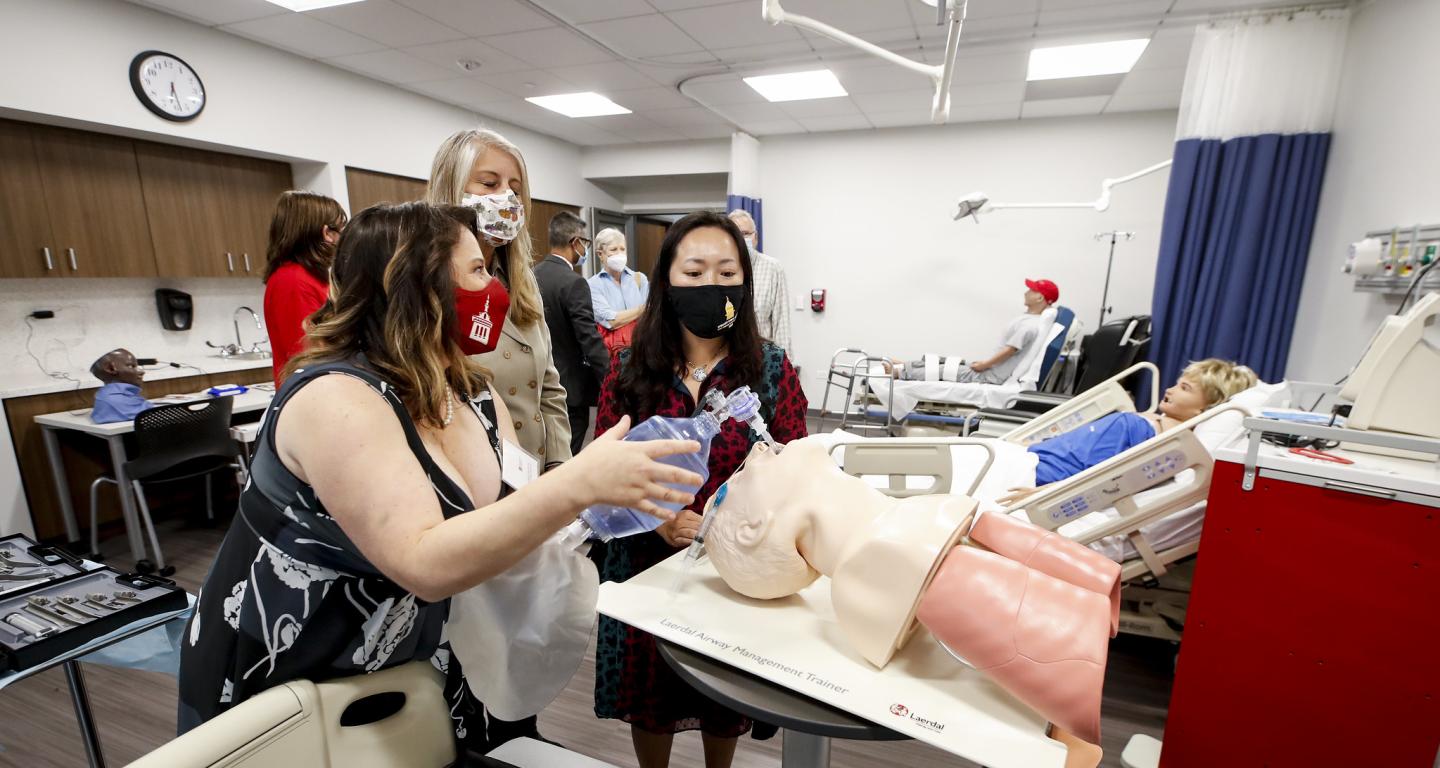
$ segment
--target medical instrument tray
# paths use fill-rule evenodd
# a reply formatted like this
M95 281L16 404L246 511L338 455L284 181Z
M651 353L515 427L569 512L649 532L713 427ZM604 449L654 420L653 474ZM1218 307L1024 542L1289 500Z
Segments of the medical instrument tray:
M91 570L82 570L0 595L0 670L22 670L66 653L136 621L171 611L183 610L188 604L186 593L172 581L145 574L124 574L104 566ZM0 539L1 546L15 537Z
M21 534L0 537L0 597L61 578L86 571L81 559L60 548L37 544L33 539Z

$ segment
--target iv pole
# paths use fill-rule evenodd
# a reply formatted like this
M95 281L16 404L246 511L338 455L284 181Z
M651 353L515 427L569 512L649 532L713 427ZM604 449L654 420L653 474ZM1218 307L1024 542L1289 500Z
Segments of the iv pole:
M1106 316L1112 310L1108 305L1108 292L1111 276L1116 243L1120 240L1128 241L1133 239L1135 232L1117 231L1095 233L1094 240L1102 242L1107 239L1109 240L1109 254L1107 264L1107 268L1101 302L1099 323L1097 329L1104 325Z

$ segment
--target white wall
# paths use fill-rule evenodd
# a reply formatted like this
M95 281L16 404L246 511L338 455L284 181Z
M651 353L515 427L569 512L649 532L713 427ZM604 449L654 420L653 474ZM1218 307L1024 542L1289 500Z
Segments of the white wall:
M1340 273L1348 243L1360 239L1365 232L1399 226L1440 223L1440 103L1433 97L1440 92L1440 68L1415 52L1429 49L1440 26L1440 4L1430 0L1380 0L1355 10L1348 38L1331 150L1287 370L1287 379L1335 382L1356 362L1381 320L1398 307L1399 297L1353 292L1353 277Z
M246 153L356 167L421 178L427 177L435 147L453 131L481 124L498 129L525 151L535 197L579 205L615 206L616 201L580 176L580 147L376 81L120 0L0 0L0 72L0 114ZM135 54L152 48L179 55L198 71L207 89L208 104L201 116L191 123L175 124L156 118L138 102L128 82L128 67Z
M978 356L991 354L1004 324L1021 311L1025 277L1046 277L1060 285L1062 301L1092 330L1097 322L1108 246L1092 239L1099 230L1134 230L1137 239L1118 244L1109 300L1117 315L1149 313L1167 178L1164 171L1117 189L1110 211L1072 210L997 211L976 222L951 220L958 196L980 188L1002 202L1083 201L1097 197L1102 177L1123 175L1172 156L1176 113L1168 111L1075 119L1050 119L783 137L762 139L760 166L767 252L784 263L792 295L823 287L829 291L826 312L793 312L794 339L812 406L819 407L825 367L836 348L859 346L872 353L904 358L931 352Z
M715 140L587 147L581 150L581 173L586 179L647 176L729 173L731 161L731 142L727 140Z

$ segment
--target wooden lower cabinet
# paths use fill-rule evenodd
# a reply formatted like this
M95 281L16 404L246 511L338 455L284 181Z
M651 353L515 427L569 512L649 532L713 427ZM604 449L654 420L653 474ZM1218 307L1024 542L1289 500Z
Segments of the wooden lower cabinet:
M40 426L33 420L36 415L93 407L95 388L4 399L3 403L6 420L18 458L23 488L37 535L42 540L63 541L66 533ZM89 488L96 476L113 475L106 440L67 429L58 433L72 500L82 536L88 540ZM221 384L248 384L268 382L272 377L271 369L267 367L221 374L176 378L146 382L142 394L153 399L164 395L199 391ZM100 520L102 524L120 520L120 507L114 486L104 486L100 493ZM152 507L162 515L161 504Z

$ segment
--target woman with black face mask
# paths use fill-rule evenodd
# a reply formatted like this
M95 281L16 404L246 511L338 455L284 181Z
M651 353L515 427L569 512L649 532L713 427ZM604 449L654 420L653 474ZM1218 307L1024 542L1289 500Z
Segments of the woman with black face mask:
M761 398L763 416L775 440L783 443L806 436L806 401L798 377L782 349L760 338L753 306L753 276L748 248L732 221L712 212L688 215L669 228L651 278L651 288L631 346L616 353L600 396L596 430L601 432L627 415L634 424L652 416L691 416L706 392L750 386ZM701 729L707 768L729 767L739 736L751 728L751 720L702 696L678 677L659 656L651 635L601 616L596 665L596 714L629 722L640 768L667 765L674 732ZM694 502L652 533L614 540L593 553L599 563L602 580L624 581L692 543L707 500L738 468L759 436L737 421L727 421L711 444L708 480L695 496Z

